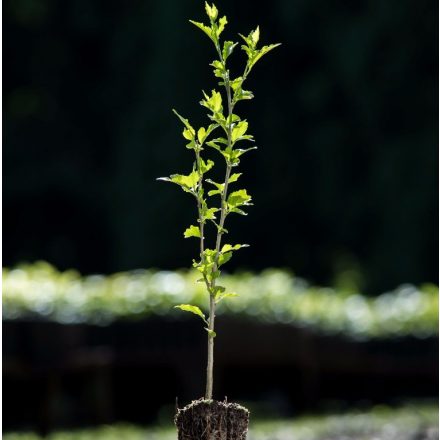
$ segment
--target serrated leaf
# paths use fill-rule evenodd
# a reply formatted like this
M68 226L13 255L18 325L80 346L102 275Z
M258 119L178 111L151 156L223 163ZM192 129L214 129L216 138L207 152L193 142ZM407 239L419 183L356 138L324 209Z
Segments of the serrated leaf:
M234 102L237 102L241 100L249 100L254 98L253 92L241 89L238 89L234 94L234 99L233 97Z
M170 176L170 181L186 188L190 189L194 189L197 185L200 178L200 177L199 173L195 170L188 175L184 175L176 174Z
M202 210L202 216L203 220L215 220L215 213L219 211L219 208L207 208Z
M214 75L217 77L224 79L224 75L225 71L223 64L218 60L214 60L210 65L214 67Z
M195 237L201 238L200 229L198 226L190 225L184 232L184 238Z
M227 23L227 18L228 17L224 16L219 19L217 31L216 33L217 37L218 38L223 31L225 27L228 22Z
M245 42L247 46L251 46L252 44L252 40L250 38L243 36L245 35L239 34L238 34ZM243 49L243 46L242 47Z
M218 11L215 5L213 3L211 7L206 1L205 3L205 9L208 16L211 21L212 22L216 20L218 15Z
M257 47L256 46L259 40L260 34L259 26L257 26L257 28L253 31L250 34L250 39L252 42L253 47Z
M212 89L211 96L208 95L204 92L203 92L205 100L200 101L200 104L205 107L212 111L214 113L218 113L222 111L222 97L220 93L215 90L213 90Z
M281 45L280 43L276 44L272 44L267 46L264 46L260 49L255 51L249 59L248 64L249 68L249 72L255 64L266 54L275 48Z
M201 174L205 174L207 172L214 166L214 162L211 160L210 159L206 162L202 159L200 159L200 170Z
M240 121L238 124L233 127L231 135L232 141L233 142L234 142L238 139L245 134L248 128L248 124L247 121Z
M213 37L212 36L212 31L211 27L207 26L202 23L191 20L188 21L200 29L213 41L214 41Z
M240 88L243 82L243 77L240 76L230 81L230 85L233 90L234 91L235 91L239 88Z
M227 201L228 207L231 209L244 205L248 205L251 200L251 196L249 195L245 189L241 189L230 194Z
M204 314L198 306L196 306L188 304L182 304L174 306L174 307L194 314L198 316L203 319L204 322L207 323L206 318Z
M222 69L224 68L222 62L218 60L214 60L210 65L217 69L223 70Z

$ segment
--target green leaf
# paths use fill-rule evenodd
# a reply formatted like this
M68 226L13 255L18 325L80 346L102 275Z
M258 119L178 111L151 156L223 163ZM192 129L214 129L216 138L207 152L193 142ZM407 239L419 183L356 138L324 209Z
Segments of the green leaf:
M194 170L188 175L182 175L178 174L172 175L170 176L172 182L186 187L194 189L198 183L200 178L200 176L198 172Z
M226 119L226 123L227 125L238 122L241 120L239 116L235 114L230 114Z
M191 226L187 228L184 232L184 237L187 238L192 237L196 237L201 238L200 229L198 226L191 225Z
M239 88L240 88L243 82L243 77L240 76L230 81L230 85L233 90L234 91L235 91Z
M210 65L214 67L214 75L217 77L224 79L225 69L223 65L219 60L214 60Z
M222 286L219 285L214 287L213 292L214 296L216 297L221 294L225 292L226 288L223 286Z
M219 211L219 208L210 208L204 207L206 208L202 209L202 219L205 220L215 220L215 213Z
M248 247L248 245L244 244L237 244L235 245L225 244L222 248L219 255L218 260L218 266L220 267L231 259L233 251L237 250L241 248Z
M222 111L222 97L220 93L215 90L212 90L211 95L212 96L208 96L205 92L203 92L205 100L200 101L200 104L205 107L212 111L214 113L218 113Z
M206 182L213 184L218 189L214 190L210 190L208 193L208 196L212 196L217 194L221 194L223 192L224 188L224 184L215 182L209 179L206 179Z
M189 131L195 135L195 131L194 129L190 124L188 120L189 119L184 118L174 109L171 110L174 112L174 113L181 121Z
M210 159L206 162L202 159L200 157L200 172L201 174L205 174L208 171L214 166L214 162L211 160Z
M190 129L184 128L183 132L182 133L184 138L188 140L193 140L194 138L194 133L189 130Z
M253 31L251 32L249 37L252 42L253 47L257 47L256 46L259 40L260 34L259 26L257 26L257 28Z
M207 182L215 186L220 190L223 191L224 185L223 183L218 183L214 181L213 181L210 179L206 179L206 183Z
M223 253L238 250L241 248L249 247L249 245L245 244L235 244L237 245L224 244L221 251Z
M228 145L228 140L226 138L220 137L218 138L216 138L212 140L212 142L219 143L221 143L225 145Z
M211 190L208 192L208 196L213 196L219 194L223 193L222 192L221 190Z
M186 143L186 148L196 150L197 146L195 140L192 141L187 144Z
M204 127L200 127L197 133L197 136L200 144L202 144L206 136L206 131Z
M276 44L272 44L267 46L263 46L259 51L258 49L248 61L248 64L249 72L253 66L266 54L275 48L281 45L280 43Z
M239 157L245 153L249 151L257 149L256 145L255 147L251 147L246 149L236 149L231 151L229 159L233 166L237 166L240 162Z
M208 16L211 22L214 22L217 18L218 15L218 11L215 5L213 3L211 7L206 1L205 3L205 9Z
M241 89L239 89L234 93L234 97L233 99L234 103L239 101L242 100L249 100L254 98L253 92Z
M210 141L205 144L209 146L210 146L210 147L215 149L219 151L219 152L223 154L223 151L221 147L214 141Z
M212 31L211 27L207 26L202 23L191 20L188 21L203 31L211 40L215 42L215 41L212 36Z
M207 248L204 251L202 255L202 261L198 262L193 260L193 266L207 278L209 282L211 282L220 276L220 271L218 270L213 271L214 267L215 259L217 254L216 250Z
M223 31L225 27L225 26L228 22L227 23L227 18L228 17L224 16L219 19L219 22L216 34L218 38Z
M198 306L195 306L187 304L181 304L174 306L174 307L197 315L202 318L205 323L207 323L206 318L204 314Z
M231 209L244 205L248 205L251 200L251 196L249 195L245 189L241 189L230 194L227 201L228 207Z
M208 127L207 131L206 129L206 135L204 140L206 140L206 138L210 135L212 131L219 127L219 125L217 124L210 124Z
M225 41L223 45L222 53L223 57L223 60L226 60L231 54L238 43L235 43L231 41Z
M247 55L254 53L256 49L256 46L259 40L260 34L259 25L255 30L251 31L249 35L246 37L241 34L238 35L245 41L246 45L241 47L249 54Z
M199 181L200 177L199 173L195 170L188 175L184 175L176 174L170 176L170 178L160 178L156 179L174 183L182 187L185 191L190 192L194 191Z
M242 46L242 48L246 47L250 48L252 46L252 42L251 38L247 37L243 36L245 35L239 34L238 35L245 41L246 45L247 46Z
M216 337L216 332L205 327L205 329L208 333L209 337L214 338Z
M229 183L231 183L236 182L241 175L243 174L241 173L235 173L231 175L229 179Z
M245 134L248 128L248 124L247 121L240 121L238 124L233 127L231 135L232 141L233 143L237 141L239 138Z
M235 297L239 296L237 294L232 292L227 292L229 293L223 293L218 295L218 297L216 297L216 302L217 304L222 300L229 297Z
M232 252L228 252L224 253L219 253L218 260L218 267L219 267L228 262L232 257Z

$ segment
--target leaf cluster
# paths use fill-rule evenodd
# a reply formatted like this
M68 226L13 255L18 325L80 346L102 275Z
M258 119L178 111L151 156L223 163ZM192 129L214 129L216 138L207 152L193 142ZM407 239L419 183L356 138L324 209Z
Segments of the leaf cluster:
M259 26L246 37L239 34L244 42L241 47L247 57L244 72L237 76L231 75L227 62L239 43L229 40L221 41L222 34L228 22L226 15L220 17L217 7L206 2L204 7L210 23L206 24L192 20L190 22L206 34L214 45L217 56L210 64L220 87L224 89L224 95L217 89L213 89L209 92L202 91L200 105L207 110L208 125L194 128L188 120L173 110L183 125L182 135L186 142L186 148L194 151L195 158L191 172L187 174L176 174L160 179L180 186L182 190L194 196L197 202L198 217L196 225L192 224L184 232L184 238L194 237L200 240L200 258L193 261L193 265L202 275L201 281L205 283L211 299L217 303L227 297L235 296L235 293L226 292L224 287L216 284L220 273L220 267L230 260L234 251L247 246L239 244L234 245L226 244L221 246L222 236L228 232L224 225L229 214L247 215L244 208L250 205L252 199L247 190L242 188L228 193L229 185L238 181L242 173L231 173L232 168L239 166L242 155L257 148L253 144L254 138L248 131L249 123L234 112L236 104L241 101L253 99L253 93L243 87L251 70L262 57L279 44L273 44L259 48L260 31ZM203 157L205 148L216 150L223 158L225 166L225 178L223 182L217 182L204 176L215 166L214 161ZM214 226L216 234L215 246L211 248L205 246L205 230L208 222ZM187 304L183 304L175 307L196 314L209 324L203 313L198 307ZM215 196L220 196L220 203L216 202ZM210 337L215 335L207 328Z

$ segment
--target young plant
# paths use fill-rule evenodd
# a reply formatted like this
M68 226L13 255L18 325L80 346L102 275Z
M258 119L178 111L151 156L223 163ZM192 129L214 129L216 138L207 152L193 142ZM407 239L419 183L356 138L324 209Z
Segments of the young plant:
M193 128L189 121L174 110L173 111L183 124L183 137L187 142L186 147L194 152L195 158L192 170L189 174L174 174L169 177L158 179L177 184L186 192L193 196L197 205L197 224L189 226L184 232L184 238L194 237L198 239L200 248L199 260L193 260L193 265L201 274L200 281L204 283L209 297L209 313L208 318L196 305L182 304L174 307L197 315L203 320L208 339L208 355L205 400L212 400L215 326L215 313L217 305L226 298L237 296L218 283L221 267L231 259L233 252L249 245L242 244L222 244L223 235L229 232L224 228L227 217L231 214L247 215L243 208L251 204L251 196L242 188L230 191L230 185L238 181L242 173L234 172L244 154L258 147L252 146L254 140L248 131L248 122L235 113L235 108L240 101L249 100L254 97L252 92L243 88L253 67L267 53L280 44L272 44L258 48L260 33L259 26L247 36L239 34L244 42L241 47L247 57L243 73L238 76L233 76L228 67L228 60L239 43L227 40L221 43L220 37L227 23L226 16L219 18L218 8L213 4L204 3L209 20L209 25L190 20L190 22L203 31L214 45L218 57L211 64L215 78L219 79L218 85L224 90L224 96L219 90L213 89L210 94L204 92L200 104L207 109L207 113L210 123L207 127ZM224 159L225 173L224 182L217 182L205 177L214 166L214 161L204 158L205 147L215 149ZM214 226L215 236L213 246L209 246L205 235L208 224ZM214 204L216 197L220 199L219 203Z

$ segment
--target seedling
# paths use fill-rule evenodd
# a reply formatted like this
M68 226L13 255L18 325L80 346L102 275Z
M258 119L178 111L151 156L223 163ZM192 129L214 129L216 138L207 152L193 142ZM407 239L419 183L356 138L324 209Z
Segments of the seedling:
M215 327L215 310L221 301L236 296L235 292L229 292L219 282L222 266L230 260L234 252L249 245L222 243L223 238L228 232L225 226L226 220L230 214L246 215L245 208L251 204L252 199L245 188L230 190L230 185L235 184L239 181L241 173L235 172L244 154L255 149L253 136L248 132L248 122L236 113L237 103L250 100L254 97L252 92L244 89L246 81L255 64L266 54L280 44L272 44L258 48L260 33L259 26L247 36L239 34L243 41L240 48L245 52L246 62L243 72L238 76L233 76L228 67L228 60L239 43L228 40L221 42L221 36L227 23L226 16L219 18L218 8L213 4L204 3L209 20L209 25L190 20L191 23L204 32L214 45L217 57L211 64L220 89L214 89L209 93L204 92L200 104L207 109L207 114L210 124L206 127L194 128L188 120L173 110L183 125L182 135L186 142L186 148L193 151L195 158L191 172L187 174L174 174L168 177L158 179L177 184L184 191L194 197L197 207L197 221L183 232L185 238L195 237L199 240L200 251L198 260L193 260L193 265L201 274L199 281L205 284L209 300L209 313L208 318L198 306L187 304L181 304L174 307L194 314L201 318L207 331L208 345L208 354L205 399L212 400ZM213 160L205 158L205 152L207 148L215 149L223 159L225 170L224 182L217 182L206 177L215 165ZM206 231L208 226L214 227L215 241L208 245Z

